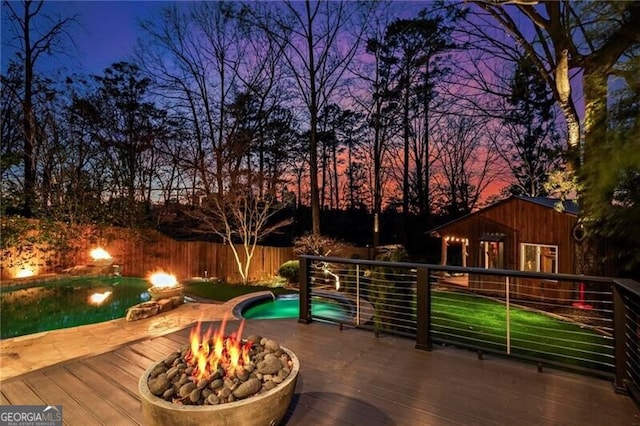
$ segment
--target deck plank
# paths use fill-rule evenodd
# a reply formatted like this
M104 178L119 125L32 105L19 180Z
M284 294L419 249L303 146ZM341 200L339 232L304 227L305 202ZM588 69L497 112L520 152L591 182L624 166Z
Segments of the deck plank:
M72 370L78 371L79 363L74 363L64 368L55 369L44 374L64 392L72 396L75 401L88 412L94 414L99 413L99 418L101 423L110 424L114 425L131 423L132 419L125 413L120 411L118 403L123 393L120 391L116 392L114 396L105 397L103 390L109 386L109 382L106 374L96 371L97 381L83 381L82 378L72 374Z
M511 424L527 425L552 424L640 424L640 411L629 397L615 394L610 383L605 380L549 369L539 373L533 365L498 357L487 356L479 361L475 353L447 347L437 347L431 352L415 350L413 340L389 336L376 337L370 332L320 323L300 324L293 320L250 320L245 323L244 337L256 334L276 340L296 354L302 364L296 392L283 423L288 426L407 425L488 425ZM75 425L95 402L100 409L89 414L96 424L145 424L139 411L137 383L144 370L188 342L190 330L184 329L167 335L129 344L108 353L64 363L1 382L0 387L4 403L63 404L64 421ZM227 334L238 330L239 321L228 321Z
M148 341L139 343L129 346L130 349L140 355L149 359L153 361L158 361L162 359L168 355L172 350L158 344L157 339L151 339Z
M149 358L142 355L138 352L129 347L124 347L126 348L121 348L114 352L118 358L122 358L119 362L124 366L125 364L128 370L130 368L133 374L142 374L147 367L153 364L154 360Z
M43 374L29 373L24 380L34 391L40 399L47 405L62 405L63 411L63 421L68 424L97 425L101 425L106 424L99 419L102 414L110 416L110 414L94 412L88 409L78 402L76 393L72 388L69 394L54 381L49 375L56 375L57 371L62 368L58 366L53 366L55 367L44 369ZM37 405L40 402L35 401L29 404Z
M97 394L99 399L110 402L112 409L123 414L122 419L115 419L113 424L126 423L133 421L143 424L143 419L140 410L140 402L139 398L122 387L122 383L112 377L112 369L104 370L95 370L85 363L73 363L67 369L72 374L84 383L98 384L96 386L92 386L91 390Z
M92 358L89 365L94 369L100 371L110 371L109 376L120 385L123 390L139 400L138 393L138 384L139 378L144 371L143 369L135 370L130 366L126 365L123 365L123 360L115 354L105 354L99 357Z
M12 381L2 382L1 387L2 392L11 405L40 405L44 403L25 381L21 380L19 381Z

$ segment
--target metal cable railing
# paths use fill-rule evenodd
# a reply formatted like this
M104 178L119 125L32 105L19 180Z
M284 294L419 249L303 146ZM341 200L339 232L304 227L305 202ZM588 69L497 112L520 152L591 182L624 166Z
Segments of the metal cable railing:
M613 356L612 294L607 283L585 285L583 281L553 281L521 277L485 275L478 272L464 275L465 280L452 281L446 276L432 274L430 281L432 285L432 315L431 319L433 339L489 352L504 353L539 362L560 366L568 366L612 374L615 367ZM451 320L452 316L459 319L456 323Z
M640 283L632 280L616 280L614 288L614 328L615 335L623 344L616 345L615 350L617 372L616 376L617 382L621 382L625 390L630 392L636 401L640 401L640 287ZM618 305L623 307L620 309L615 309Z
M537 363L540 367L547 365L593 374L614 380L617 390L626 391L640 382L640 284L634 281L622 281L609 278L559 274L530 273L507 270L494 270L436 265L358 260L310 256L301 256L300 305L300 321L325 320L372 330L377 334L386 333L416 338L416 348L430 349L434 343L468 348L479 352L500 354ZM319 302L334 304L340 313L327 315L319 310Z

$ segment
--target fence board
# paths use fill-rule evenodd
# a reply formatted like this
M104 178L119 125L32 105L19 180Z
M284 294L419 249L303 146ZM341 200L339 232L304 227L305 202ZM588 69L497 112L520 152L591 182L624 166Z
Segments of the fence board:
M112 228L102 232L103 238L97 243L90 238L80 238L75 244L78 248L61 258L55 259L50 252L35 247L29 262L37 263L36 274L58 273L67 268L80 265L89 265L91 261L89 254L90 250L99 245L109 252L114 259L114 263L120 265L122 274L129 276L146 276L156 270L161 269L174 274L180 279L191 277L204 277L217 278L230 282L237 282L241 280L233 253L228 245L202 241L178 241L154 231L146 231L142 234L129 231L125 229ZM281 264L295 257L291 247L277 247L257 246L249 272L249 281L267 280L275 276L278 268ZM2 260L2 280L14 278L16 270L20 269L21 261L15 250L6 252ZM245 258L242 246L237 244L241 259Z

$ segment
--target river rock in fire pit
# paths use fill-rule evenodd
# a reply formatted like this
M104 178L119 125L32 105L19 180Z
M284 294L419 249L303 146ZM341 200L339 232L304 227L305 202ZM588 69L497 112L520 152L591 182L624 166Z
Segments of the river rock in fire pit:
M266 355L263 361L261 361L257 364L258 372L264 375L270 375L277 374L283 367L283 366L279 358L275 355L270 353Z
M262 359L256 364L252 361L247 361L245 365L231 368L227 371L223 368L218 368L206 377L196 377L192 375L199 366L193 366L192 352L190 348L185 348L168 356L161 362L155 365L149 373L148 388L155 396L170 395L165 399L184 404L190 404L203 405L207 404L208 396L199 391L197 399L193 390L207 388L215 392L220 403L231 402L236 399L244 399L259 392L263 387L267 390L271 389L290 373L291 360L288 354L284 353L279 344L272 340L266 340L264 346L247 342L248 354L255 359ZM174 392L165 393L172 387ZM215 347L212 342L208 347Z
M246 381L240 384L233 392L234 397L237 399L243 399L248 397L258 392L262 387L262 382L257 378L251 378Z
M274 340L268 339L264 339L264 342L261 344L263 345L265 350L268 351L272 352L276 352L280 350L280 346L278 342Z
M157 396L161 396L170 388L171 384L168 379L166 374L161 374L149 381L149 389L151 393Z
M251 336L259 343L253 343L248 339L237 345L229 338L224 338L224 342L216 344L214 339L206 339L197 346L191 345L171 354L154 366L149 367L139 382L143 413L148 425L195 425L199 424L234 425L273 425L279 423L284 416L292 398L299 370L299 363L295 355L272 340ZM244 363L232 367L227 358L203 359L193 355L198 353L233 355L239 349Z

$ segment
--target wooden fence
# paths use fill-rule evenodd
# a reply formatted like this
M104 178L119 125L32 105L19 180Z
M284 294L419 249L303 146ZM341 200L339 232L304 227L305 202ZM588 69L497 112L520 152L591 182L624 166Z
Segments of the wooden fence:
M228 245L201 241L177 241L153 230L142 233L133 233L124 229L111 228L100 232L100 238L89 232L78 236L71 249L63 255L39 246L30 246L28 250L10 250L3 253L1 272L2 281L14 278L20 269L31 269L37 275L59 273L67 268L91 264L90 249L101 246L114 258L114 264L120 265L122 275L144 277L157 270L162 270L174 274L180 279L199 277L219 278L228 282L240 282L241 278L232 250ZM295 258L292 247L278 247L256 246L248 276L250 281L261 281L273 278L282 263ZM236 246L243 262L243 246ZM90 239L84 235L94 235Z
M111 253L117 263L121 265L121 274L129 276L145 276L157 270L163 270L174 274L180 279L192 277L201 277L216 278L229 282L240 282L241 278L235 258L231 248L227 245L217 243L198 241L178 241L159 235L154 240L142 241L132 244L128 241L118 241L108 245L105 249ZM249 281L261 281L270 279L277 275L277 271L281 264L294 258L293 248L289 247L275 247L257 246L251 261L248 275ZM245 259L243 246L237 245L236 249L243 264Z

